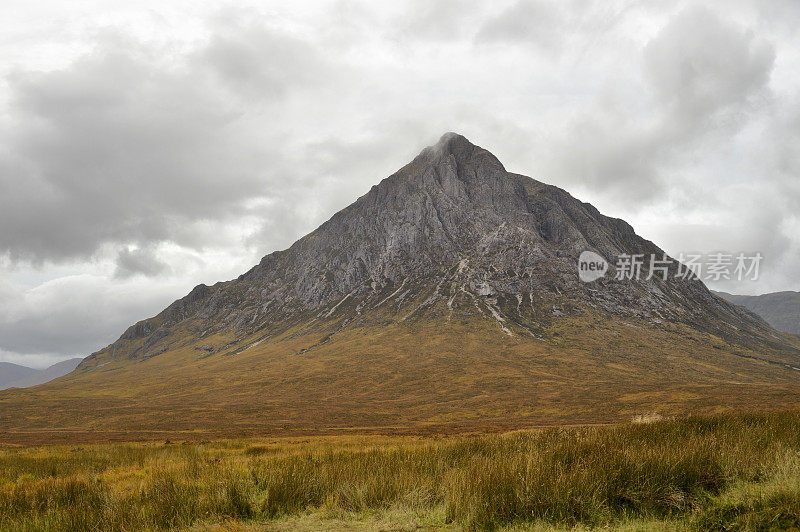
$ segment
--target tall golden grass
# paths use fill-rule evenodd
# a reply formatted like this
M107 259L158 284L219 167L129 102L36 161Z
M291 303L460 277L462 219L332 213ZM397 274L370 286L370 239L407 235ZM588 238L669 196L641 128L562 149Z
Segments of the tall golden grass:
M0 453L0 530L125 530L186 528L192 525L227 522L256 523L279 520L311 512L324 522L326 516L347 514L358 518L398 509L426 516L431 523L469 529L488 529L529 524L563 526L605 526L637 521L660 521L698 529L760 529L800 527L800 412L666 420L606 427L552 429L444 439L369 437L316 438L309 441L226 440L177 444L103 444L81 448L59 447L4 448Z

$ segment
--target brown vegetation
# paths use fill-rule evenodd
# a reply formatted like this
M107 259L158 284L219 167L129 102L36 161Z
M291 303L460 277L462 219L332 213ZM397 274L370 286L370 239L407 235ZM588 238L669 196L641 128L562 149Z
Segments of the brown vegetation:
M429 321L343 330L321 345L299 354L320 340L312 334L298 335L293 330L235 354L225 351L210 355L195 349L198 341L187 334L186 341L172 350L145 360L103 360L56 381L32 389L0 391L0 441L23 443L221 437L370 433L387 434L430 434L498 431L529 427L623 422L638 414L656 411L667 417L702 413L747 412L792 408L800 403L800 372L750 357L765 356L682 326L667 324L653 327L644 322L611 323L599 316L563 317L552 326L548 340L502 334L495 321L452 319L450 323ZM206 337L200 343L226 345L228 338ZM248 345L249 338L236 345Z
M434 439L410 437L352 437L127 444L43 447L5 447L0 450L0 530L121 530L232 527L246 529L323 528L346 522L364 527L415 528L493 528L500 527L625 526L717 530L800 527L800 413L724 416L599 427L521 431L496 435Z

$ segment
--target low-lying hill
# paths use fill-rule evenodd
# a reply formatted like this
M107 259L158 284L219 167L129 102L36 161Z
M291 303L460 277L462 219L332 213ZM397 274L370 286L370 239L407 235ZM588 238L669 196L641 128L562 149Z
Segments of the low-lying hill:
M3 389L15 381L34 375L37 371L36 369L8 362L0 362L0 389Z
M72 358L54 364L44 369L39 370L31 368L24 368L26 371L21 372L15 379L4 381L4 379L0 379L0 390L13 387L24 388L46 383L69 373L75 369L82 360L82 358Z
M777 330L800 335L800 292L785 291L753 296L747 296L730 294L725 292L714 292L719 296L734 304L743 306L761 317Z

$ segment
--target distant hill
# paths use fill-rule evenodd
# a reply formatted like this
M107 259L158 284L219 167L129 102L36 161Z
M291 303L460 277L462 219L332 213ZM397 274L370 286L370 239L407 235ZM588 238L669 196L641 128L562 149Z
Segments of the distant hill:
M32 376L39 371L38 370L24 366L8 362L0 362L0 389L4 389L8 387L8 384L18 380L24 379Z
M775 328L782 331L796 334L800 334L800 292L785 291L753 296L747 296L730 294L725 292L714 292L719 296L737 305L743 306L758 315Z
M13 388L11 387L24 388L45 383L57 378L65 375L75 369L83 358L72 358L52 365L47 368L40 370L6 362L0 362L0 389Z

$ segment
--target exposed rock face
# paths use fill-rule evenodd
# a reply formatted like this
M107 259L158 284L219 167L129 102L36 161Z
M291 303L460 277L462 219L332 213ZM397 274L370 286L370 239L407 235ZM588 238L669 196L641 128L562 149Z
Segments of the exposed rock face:
M768 325L754 315L711 294L699 280L655 277L647 281L647 265L640 280L615 280L613 267L607 276L592 283L582 283L577 276L577 258L584 249L597 252L612 263L619 254L665 255L656 245L638 236L626 222L601 215L593 206L579 201L563 190L507 171L493 155L459 135L448 133L404 167L288 249L266 255L257 266L235 280L210 286L200 285L155 317L132 326L111 349L112 353L126 341L141 340L134 352L126 348L126 356L151 357L170 343L170 331L179 324L193 328L198 339L222 330L231 330L240 338L263 330L265 337L293 326L314 327L333 333L351 325L466 315L482 315L506 334L546 337L551 323L567 315L598 312L620 317L649 319L652 323L680 322L743 345L767 345L777 341ZM416 310L398 315L399 302L414 301ZM674 274L678 264L672 260L670 268Z

